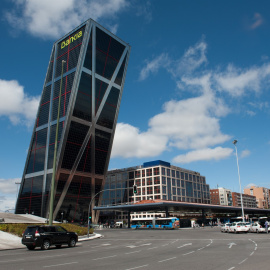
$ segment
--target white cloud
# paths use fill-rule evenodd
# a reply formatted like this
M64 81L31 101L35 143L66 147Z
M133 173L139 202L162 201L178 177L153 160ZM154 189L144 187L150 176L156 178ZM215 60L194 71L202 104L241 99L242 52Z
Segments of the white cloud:
M251 29L255 29L259 27L259 26L263 24L264 21L262 15L259 13L255 13L253 18L253 22L251 26L250 27Z
M218 100L211 95L204 95L197 97L179 101L173 100L164 104L162 113L156 115L149 120L149 126L147 131L143 132L137 128L127 124L120 123L117 125L112 153L112 157L151 157L159 155L165 151L172 149L178 149L182 150L193 149L201 149L223 143L231 139L231 136L224 134L220 131L219 119L214 116L220 113L222 105ZM223 111L226 111L224 107Z
M240 155L240 158L243 158L247 157L252 153L250 151L246 149L247 150L243 150Z
M22 182L20 178L14 178L12 179L0 179L0 193L5 194L16 194L17 192L18 187L16 183Z
M144 1L140 3L136 2L136 5L135 5L131 8L136 10L136 15L140 17L143 17L146 21L148 23L152 21L151 3L150 1L149 1Z
M241 96L245 91L245 89L249 89L251 90L258 91L259 89L259 83L258 78L259 74L259 70L256 68L244 71L240 69L235 68L233 65L229 65L225 71L221 73L215 74L214 77L216 81L219 88L219 90L228 92L229 93L233 96Z
M75 27L84 21L90 18L96 20L100 20L104 18L107 20L112 19L129 5L126 0L56 0L37 1L35 0L13 0L16 4L13 10L5 12L5 17L7 20L15 29L19 27L33 35L44 38L56 38L70 31ZM116 30L115 25L112 29Z
M125 123L118 123L116 129L112 152L112 157L125 157L123 158L136 157L138 158L143 157L151 157L156 156L160 154L166 150L167 141L167 137L159 134L155 134L150 131L146 132L142 132L137 128Z
M256 114L254 111L248 110L245 112L250 116L255 116Z
M175 149L184 150L195 149L195 151L201 151L214 146L221 144L231 139L230 135L223 134L220 129L219 117L224 117L231 112L222 99L216 97L214 92L211 87L211 81L212 73L209 72L199 77L190 76L197 69L207 62L206 54L207 44L202 41L189 48L179 60L172 61L168 55L164 53L158 56L151 61L147 61L140 74L140 80L144 80L151 74L157 73L160 68L164 68L174 76L177 80L177 86L185 90L184 86L199 90L200 95L190 98L182 100L173 100L166 102L163 106L163 111L150 119L147 131L139 131L139 129L130 125L121 123L117 125L113 147L112 156L131 157L149 157L156 156L166 151L170 151ZM232 150L220 148L216 148L213 150L208 150L208 159L220 159L224 155L228 155ZM198 157L204 160L206 156L202 155ZM188 159L191 163L194 159Z
M26 94L23 87L18 82L14 80L10 81L2 80L0 78L0 116L5 116L9 118L11 122L15 125L19 124L23 124L29 126L33 123L34 119L35 119L40 97L31 97Z
M2 196L0 196L0 212L14 212L15 208L15 206L17 198L15 194L14 195Z
M191 151L185 154L177 156L173 159L173 162L178 163L188 163L196 161L202 161L202 160L206 161L213 160L217 160L224 159L228 157L232 154L233 150L234 149L228 148L217 147L213 149L208 148Z
M151 61L146 61L146 66L142 69L140 73L139 80L145 80L152 72L153 74L157 73L160 68L166 68L168 65L170 60L168 58L167 54L163 54L165 53L162 54L155 58Z
M207 46L206 42L202 41L201 41L190 47L189 48L180 59L175 61L172 67L168 70L176 77L178 77L184 74L190 74L201 66L207 63L207 59L206 55L207 51Z
M253 183L248 184L245 188L251 188L253 186L258 187L258 185Z
M166 70L170 73L176 78L178 78L184 74L190 74L207 62L206 54L207 50L207 45L204 41L200 41L193 46L189 47L189 49L185 52L183 56L178 59L174 60L174 58L169 57L169 55L165 53L160 54L150 61L146 59L146 65L142 69L140 73L139 80L144 80L149 77L151 73L155 74L162 68Z
M0 213L1 211L3 212L9 210L14 210L17 198L17 189L18 191L20 186L17 184L15 183L21 183L21 179L19 178L14 178L12 179L0 179Z
M179 149L194 149L203 148L223 143L232 137L221 133L220 129L219 120L215 116L221 109L221 103L211 95L203 95L201 96L184 100L167 102L164 106L164 112L153 117L149 122L149 124L153 133L167 136L170 140L170 145Z
M157 73L162 67L173 76L179 89L192 93L194 97L188 98L181 100L172 100L164 103L162 112L152 117L149 121L148 129L145 131L141 131L137 128L127 124L119 124L117 128L122 127L115 134L116 143L113 148L113 156L132 157L148 157L161 154L165 151L178 150L186 151L188 152L174 158L173 161L179 163L185 163L203 160L219 160L228 157L232 154L233 150L229 148L224 148L219 146L231 139L231 136L222 132L220 126L220 119L226 116L233 111L233 104L231 108L225 103L224 96L220 93L228 93L231 97L236 98L252 93L259 94L262 89L262 85L270 85L266 83L270 77L270 64L265 64L261 66L253 66L247 69L237 68L232 63L223 70L220 67L211 71L207 70L199 70L203 65L207 64L206 51L207 53L207 45L205 41L200 41L185 52L181 58L175 60L168 54L163 53L156 57L151 61L146 61L146 65L142 69L140 75L140 80L144 80L152 74ZM251 115L256 114L255 109L267 108L268 102L262 103L247 104L252 107L252 110L244 110ZM246 150L242 152L242 157L248 156L250 152ZM229 100L233 102L234 98Z

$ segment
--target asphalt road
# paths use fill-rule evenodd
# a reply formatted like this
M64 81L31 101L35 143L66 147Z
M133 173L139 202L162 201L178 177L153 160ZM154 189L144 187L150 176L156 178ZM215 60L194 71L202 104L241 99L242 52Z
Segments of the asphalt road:
M74 248L63 247L59 249L52 248L46 252L39 249L32 251L25 249L12 250L0 252L0 269L7 270L46 269L67 270L71 269L126 270L174 269L197 270L238 270L270 269L270 234L229 234L221 233L218 228L206 228L200 229L160 230L143 230L109 229L103 230L98 232L104 235L104 238L81 242Z

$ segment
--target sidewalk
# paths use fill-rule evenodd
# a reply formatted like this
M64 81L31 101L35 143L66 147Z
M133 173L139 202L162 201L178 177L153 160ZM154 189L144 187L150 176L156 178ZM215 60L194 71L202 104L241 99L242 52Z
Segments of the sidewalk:
M0 251L3 250L15 249L26 248L26 246L22 244L21 243L21 237L16 236L9 233L4 232L0 230ZM104 237L100 234L97 234L95 233L91 235L90 234L88 239L86 235L84 236L79 236L78 242L83 241L90 240Z

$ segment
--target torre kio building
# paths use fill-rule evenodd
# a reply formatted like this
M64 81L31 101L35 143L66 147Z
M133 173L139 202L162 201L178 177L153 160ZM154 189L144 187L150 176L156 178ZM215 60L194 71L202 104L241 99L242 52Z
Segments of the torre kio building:
M61 99L57 155L56 164L54 206L53 215L54 219L62 219L75 222L88 220L88 208L91 200L104 186L120 104L125 78L130 50L130 46L91 19L90 19L54 43L43 89L23 174L21 185L15 210L17 214L28 213L48 218L52 174L59 98ZM100 206L101 198L97 195L95 204ZM94 216L91 221L96 222L98 217Z

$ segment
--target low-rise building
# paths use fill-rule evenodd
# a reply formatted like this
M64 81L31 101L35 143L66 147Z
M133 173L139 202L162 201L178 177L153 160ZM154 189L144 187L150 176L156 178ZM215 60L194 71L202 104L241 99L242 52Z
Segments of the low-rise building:
M218 205L223 205L232 206L232 194L231 190L220 187L216 189L211 189L210 192L211 204Z

